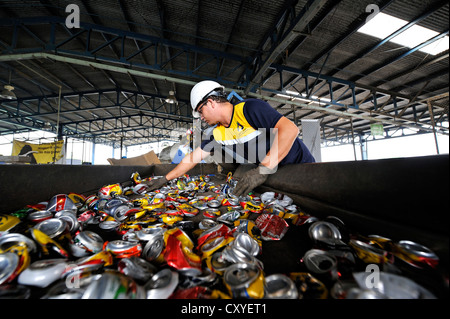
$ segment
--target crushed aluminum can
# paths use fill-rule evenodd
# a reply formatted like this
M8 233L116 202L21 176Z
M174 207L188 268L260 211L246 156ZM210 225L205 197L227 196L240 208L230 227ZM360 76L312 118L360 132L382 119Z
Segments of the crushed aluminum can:
M264 296L264 277L263 273L255 264L249 263L237 263L230 266L225 270L223 278L226 286L230 294L235 298L262 299Z
M203 219L199 222L199 229L204 230L211 228L217 225L218 225L218 221L217 223L215 220L207 218Z
M250 220L245 219L243 220L237 220L234 224L234 228L232 232L235 233L241 232L245 233L249 235L255 240L257 241L260 246L262 245L261 238L261 232L259 228L257 227L255 222Z
M141 183L136 185L132 188L132 190L133 194L142 195L147 193L149 189L149 186L147 184Z
M436 299L436 297L429 291L409 278L403 276L380 271L379 274L379 284L372 287L371 288L367 287L367 282L371 280L370 276L372 272L361 272L353 273L353 277L363 292L369 290L369 292L381 294L380 298L399 299ZM360 298L365 296L359 296Z
M10 252L0 253L0 285L6 284L11 282L17 277L18 273L17 274L17 269L19 266L19 257L17 254Z
M194 217L198 214L199 210L196 208L195 208L188 204L182 204L177 207L177 210L181 212L184 216L189 217Z
M289 274L290 279L293 281L297 288L299 296L299 299L308 299L306 300L315 299L326 299L328 296L328 290L326 286L321 281L314 277L311 273L307 272L295 272Z
M38 224L33 227L43 232L53 239L59 238L61 236L68 233L69 230L68 225L64 220L57 218L50 218L52 219L47 219L38 223Z
M234 245L229 245L226 247L221 252L221 257L225 260L232 263L253 263L259 266L262 266L257 259L252 256L248 251L242 248L233 246Z
M77 208L81 208L84 204L86 200L86 198L84 195L71 192L71 193L68 194L68 196L73 202Z
M105 199L107 198L99 200L98 201L98 202L103 201L105 201L101 208L102 208L103 211L109 215L109 216L114 217L114 209L119 206L123 205L127 205L121 199L117 198L113 198ZM99 208L100 205L96 206Z
M67 276L72 276L56 283L47 289L45 295L42 296L41 299L62 299L69 300L67 299L77 300L81 299L88 285L97 280L101 277L101 274L96 274L94 275L89 273L83 274L74 274L68 273ZM68 285L66 281L72 280L77 283L73 285Z
M312 249L307 251L301 260L309 271L314 274L323 276L327 279L330 279L334 281L338 279L337 264L337 260L335 256L325 251L317 249Z
M97 226L100 228L100 229L108 231L115 230L120 226L120 223L114 220L107 220L102 222Z
M219 250L219 252L215 251L210 257L206 258L206 265L212 272L217 274L220 276L222 276L224 272L229 266L233 264L233 263L223 258L222 254Z
M111 213L113 214L113 218L118 221L121 222L125 221L130 215L131 214L136 212L140 210L132 208L130 206L123 204L125 205L122 205L116 206L111 209Z
M43 254L47 256L51 254L52 252L55 253L59 256L64 258L68 258L69 256L68 252L58 243L51 238L46 234L39 230L34 228L31 228L30 232L32 236L36 243L38 243L40 248Z
M179 281L179 277L178 273L167 268L161 270L157 273L145 284L144 288L147 294L147 299L168 299L172 294L175 290L178 285Z
M76 216L70 212L64 211L60 211L55 214L55 217L59 219L63 220L67 223L69 232L73 235L74 234L80 229L80 224L78 221Z
M98 196L94 195L90 195L92 196L88 196L83 207L79 210L82 212L86 211L87 210L93 210L97 211L98 204L99 200L100 200Z
M262 212L264 213L268 213L276 215L285 219L286 219L285 216L286 210L280 205L274 204L272 204L264 207Z
M204 231L199 237L197 240L197 248L200 249L205 242L213 238L218 237L227 237L231 230L230 228L223 224L217 224L217 225Z
M194 254L189 246L183 244L182 241L177 238L176 234L169 234L165 239L166 244L166 248L164 252L164 259L170 267L177 269L180 273L186 276L194 276L198 275L202 272L201 267L201 259L199 255Z
M11 215L8 215L0 214L0 232L7 232L12 230L21 222L19 218Z
M98 196L101 198L109 198L113 197L117 195L121 195L123 193L123 189L121 185L118 183L114 184L112 184L104 186L98 191Z
M248 210L254 213L260 213L264 207L264 203L260 202L249 196L244 196L239 198L239 203L243 209Z
M298 299L298 291L296 287L294 282L287 276L282 274L273 274L265 277L265 297L263 298L270 299Z
M221 214L220 210L219 210L216 208L208 208L203 212L203 216L207 218L216 218L220 216Z
M239 219L241 216L239 211L230 211L218 217L217 220L230 226L233 226L235 221Z
M221 236L219 237L215 237L207 241L202 245L200 250L202 254L202 259L204 259L208 257L218 250L222 248L227 245L235 239L232 237L225 237Z
M349 246L352 247L356 254L359 259L366 263L370 263L381 264L385 263L389 261L388 252L375 246L357 239L350 239Z
M266 192L262 194L261 195L261 201L266 205L281 205L282 207L286 207L292 204L293 200L288 196L284 194L272 192Z
M297 220L293 224L297 226L306 225L312 224L320 220L316 217L301 213L298 216Z
M207 205L212 208L217 208L221 206L221 200L215 199L213 199L209 201L208 200Z
M138 242L131 242L120 240L116 240L109 242L105 242L104 246L104 250L108 251L112 253L114 257L119 258L126 258L134 256L140 256L142 251L142 247L140 243Z
M28 246L24 243L19 241L12 244L14 245L10 245L4 242L1 246L4 248L0 249L0 254L9 253L13 253L17 255L19 259L18 258L18 263L13 275L16 276L29 266L31 259L29 250Z
M252 256L257 256L260 252L261 247L260 246L257 240L256 240L249 235L249 234L241 232L239 232L235 235L235 239L232 243L231 246L235 249L241 249L246 251Z
M220 192L226 195L228 195L231 189L231 186L228 184L223 184L220 189Z
M132 278L115 271L108 271L103 273L99 279L95 280L88 285L81 299L145 299L145 290L137 284Z
M239 198L237 196L230 194L229 195L228 199L227 197L228 203L232 206L239 206Z
M10 250L10 248L18 245L23 246L25 246L30 253L34 253L38 250L37 249L35 242L31 239L19 233L4 233L4 234L0 236L0 253L5 252Z
M333 224L329 222L323 221L317 221L310 226L308 230L309 237L317 244L332 248L346 245L341 239L341 234L338 228Z
M182 221L183 219L183 217L178 214L176 215L163 214L161 215L160 216L160 221L167 225L171 226L177 222Z
M191 205L196 208L200 210L203 210L208 209L208 206L206 201L200 200L194 200L190 202Z
M68 210L73 211L76 213L78 209L75 204L70 198L68 195L64 194L60 194L52 197L48 203L47 208L48 211L50 211L54 213L63 210Z
M75 274L80 275L91 272L96 271L104 267L113 265L113 257L111 253L104 251L97 253L97 254L81 258L77 260L67 268L63 274L66 277L71 275L74 276Z
M264 240L280 240L283 238L289 227L286 221L280 217L276 215L268 214L261 214L255 221L256 225L261 232L261 238Z
M61 278L65 270L67 269L68 263L65 259L46 259L34 262L18 276L18 283L22 285L33 286L43 288L47 287L54 282Z
M102 250L104 242L101 236L96 233L92 231L83 231L76 235L73 240L74 244L71 245L72 253L77 257L83 257L91 253L95 254L100 252Z
M427 267L436 268L439 263L439 259L437 255L429 248L415 242L404 240L394 243L394 256L417 268L422 268Z
M178 287L183 289L197 287L202 286L202 288L210 287L218 283L219 278L216 273L212 271L208 268L203 266L202 273L194 277L184 277L184 282L181 282Z
M39 211L35 211L28 214L27 219L28 220L33 223L37 223L36 224L40 222L48 219L53 218L53 213L47 210L41 210Z
M121 259L118 264L118 270L125 275L130 277L138 281L145 282L149 280L157 271L157 268L148 262L141 258L133 256L134 257L125 258Z
M156 235L149 239L145 245L142 253L142 257L148 261L152 262L153 261L158 260L164 248L164 239L162 234L160 235Z
M146 242L151 240L156 236L163 236L165 229L164 229L160 227L152 227L148 228L144 228L136 232L136 234L137 238L141 241L145 241Z

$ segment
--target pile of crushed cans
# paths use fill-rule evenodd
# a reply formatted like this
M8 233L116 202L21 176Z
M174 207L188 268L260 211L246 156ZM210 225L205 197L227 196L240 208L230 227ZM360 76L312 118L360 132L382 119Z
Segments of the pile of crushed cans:
M166 186L151 193L144 182L159 176L142 179L138 173L132 173L128 187L117 184L106 185L90 196L73 193L56 195L47 202L30 205L16 212L0 215L0 298L87 299L226 299L230 298L271 299L307 299L400 298L405 299L436 298L435 294L418 283L395 265L400 262L408 268L439 276L435 270L439 264L438 256L426 247L411 241L395 242L385 237L351 234L340 219L332 216L322 220L304 213L287 195L270 192L239 197L232 195L237 181L229 173L224 183L214 183L209 175L185 176L168 182ZM266 241L281 241L292 226L307 229L312 246L299 261L305 271L286 273L266 273L260 257Z

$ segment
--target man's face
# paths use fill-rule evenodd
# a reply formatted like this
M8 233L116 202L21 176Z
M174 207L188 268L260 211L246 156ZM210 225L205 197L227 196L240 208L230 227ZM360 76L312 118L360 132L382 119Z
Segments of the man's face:
M217 108L214 107L214 103L215 103L212 99L208 99L204 104L199 107L197 111L199 112L201 116L201 120L205 121L209 126L213 125L217 123Z

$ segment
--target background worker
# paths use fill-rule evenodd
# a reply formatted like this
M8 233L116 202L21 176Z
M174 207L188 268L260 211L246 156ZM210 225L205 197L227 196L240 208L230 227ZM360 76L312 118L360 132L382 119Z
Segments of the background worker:
M316 162L314 158L306 146L298 137L299 131L297 126L270 106L267 102L256 99L249 99L234 105L228 101L223 86L216 82L207 80L197 83L191 91L190 99L194 118L200 118L211 126L215 126L208 138L203 137L201 145L188 155L171 171L162 178L146 182L150 186L150 190L155 190L165 185L168 181L182 176L208 156L213 153L221 151L236 163L251 163L259 165L246 172L239 180L233 192L237 196L245 195L266 181L268 175L274 173L279 165Z

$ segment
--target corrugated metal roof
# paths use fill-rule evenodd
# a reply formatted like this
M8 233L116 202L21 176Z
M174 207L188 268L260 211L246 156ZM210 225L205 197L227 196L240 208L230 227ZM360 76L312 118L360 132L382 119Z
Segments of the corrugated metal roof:
M129 138L124 141L130 145L168 134L172 128L183 124L190 116L189 96L191 85L182 84L184 80L194 83L202 79L217 79L230 88L252 91L250 85L256 85L256 92L280 100L268 102L293 120L300 121L301 117L321 118L327 137L334 128L350 130L350 124L338 120L339 116L327 112L326 108L377 117L375 104L367 95L378 92L378 104L393 118L399 112L389 100L394 94L401 105L412 104L404 114L407 125L416 125L414 110L426 107L426 99L445 93L444 97L433 101L437 113L447 108L447 115L440 119L448 122L448 51L436 56L416 52L398 57L409 50L393 43L386 43L367 54L362 54L382 41L356 32L369 14L366 10L369 5L378 5L385 13L410 21L432 10L432 14L417 23L440 33L448 30L448 1L367 0L363 1L309 1L320 6L304 29L296 32L292 42L284 43L290 24L301 20L299 14L308 1L225 0L141 0L119 1L55 0L25 1L1 1L0 8L0 50L3 56L11 56L11 60L0 62L0 85L8 84L10 73L16 94L23 103L1 100L0 134L39 127L41 119L52 122L56 119L55 98L58 88L39 74L61 85L64 98L61 106L64 116L63 125L87 137L107 138L120 121L118 106L123 107ZM318 105L326 110L315 111L300 107L293 111L291 103L275 94L282 88L294 89L304 93L312 93L321 98L321 103L310 101L311 105ZM55 18L66 18L65 7L72 3L80 6L82 29L68 29ZM13 54L40 52L77 59L78 65L51 59L14 60ZM253 78L273 48L286 45L262 73L261 79ZM371 120L355 119L356 134L369 134ZM127 70L172 77L178 81L161 80L134 74L126 74ZM352 109L353 99L349 86L341 84L340 80L347 80L356 85L355 99L362 109ZM119 72L83 65L85 60L120 68ZM175 90L179 105L175 107L165 104L164 97ZM331 97L327 80L332 84L335 106L322 102ZM424 124L431 123L426 112L420 117ZM102 117L109 118L103 122L92 121ZM16 27L8 19L14 19L20 24ZM410 101L423 101L418 106ZM305 78L310 86L307 92ZM79 107L90 109L85 112Z

